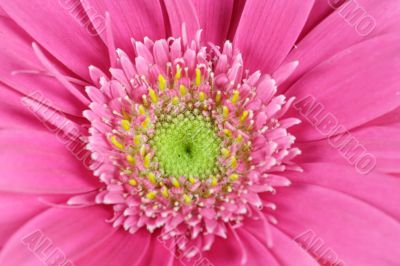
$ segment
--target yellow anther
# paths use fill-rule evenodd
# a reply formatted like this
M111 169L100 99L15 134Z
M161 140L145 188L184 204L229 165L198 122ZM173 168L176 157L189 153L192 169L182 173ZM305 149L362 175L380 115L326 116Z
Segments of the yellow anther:
M178 105L179 101L179 98L176 96L175 95L172 99L172 104L174 105Z
M126 120L121 120L121 124L122 128L126 131L129 131L130 129L130 121Z
M139 105L138 110L141 115L144 115L146 113L145 109L143 105Z
M237 166L237 161L236 157L232 157L231 162L231 166L232 168L236 168Z
M233 104L237 103L237 102L239 98L239 92L238 90L234 90L231 100L231 101Z
M227 106L223 106L223 116L224 118L228 118L229 114L229 110Z
M145 168L149 168L151 160L151 156L152 155L148 154L144 157L143 164Z
M186 88L182 83L179 87L180 94L181 96L185 96L187 92L186 89Z
M141 140L141 135L135 135L133 139L135 144L135 145L139 145Z
M243 122L246 120L249 114L249 112L248 111L244 111L241 116L240 121Z
M242 142L243 140L243 136L242 135L238 135L236 139L237 142Z
M150 98L153 103L157 103L158 101L158 97L154 90L151 88L149 88L149 94Z
M226 158L230 156L231 153L229 149L223 148L222 147L221 151L224 157L226 157Z
M153 200L156 196L156 192L152 191L151 191L147 193L146 196L148 199Z
M186 204L190 204L192 200L190 196L186 194L185 195L184 193L183 198Z
M133 156L129 155L127 155L126 158L128 162L132 165L135 165L136 160L135 159Z
M216 97L215 101L216 99L216 104L220 104L222 96L222 95L221 91L217 91Z
M124 150L124 148L125 148L123 144L118 141L116 136L114 135L112 136L111 136L110 140L114 146L118 148L119 149Z
M165 78L162 74L159 74L158 78L159 86L160 91L164 91L166 87L166 82L167 82Z
M231 137L232 137L232 132L228 129L224 129L223 132L224 132L226 136Z
M191 177L188 178L188 179L191 184L195 184L197 180L195 178Z
M198 68L196 68L196 77L195 82L196 86L199 86L201 83L201 70Z
M148 173L147 177L149 181L153 184L157 184L156 175L155 177L154 173Z
M181 78L182 70L179 64L178 66L177 64L176 69L175 80L179 80Z
M178 180L177 180L174 176L171 180L173 186L177 188L180 188L180 184Z
M199 100L202 102L204 102L205 98L205 93L204 92L200 92L199 95Z
M216 186L218 184L218 180L216 176L212 176L211 182L211 186Z
M130 178L129 183L131 186L136 186L137 185L137 181L135 179L131 179Z
M237 174L231 174L229 177L230 180L232 181L236 181L239 177L239 175Z
M163 197L165 198L169 198L169 194L168 189L164 186L161 191Z
M150 118L148 115L142 123L142 126L145 128L147 128L150 123Z
M144 157L146 153L146 149L145 145L143 145L141 146L139 151L141 156Z

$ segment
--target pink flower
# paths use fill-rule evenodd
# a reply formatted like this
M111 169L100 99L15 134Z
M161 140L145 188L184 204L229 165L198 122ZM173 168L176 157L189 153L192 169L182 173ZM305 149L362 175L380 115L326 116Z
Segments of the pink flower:
M271 265L399 265L400 217L399 207L400 139L400 43L399 30L400 6L398 0L302 1L245 0L225 1L197 0L119 0L4 1L0 0L0 100L1 104L0 207L2 214L0 225L0 266L62 265Z

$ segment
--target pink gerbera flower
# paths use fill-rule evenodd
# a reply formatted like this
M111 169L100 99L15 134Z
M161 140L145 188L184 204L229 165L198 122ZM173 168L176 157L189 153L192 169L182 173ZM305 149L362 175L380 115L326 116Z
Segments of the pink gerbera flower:
M0 0L0 108L1 114L0 131L2 152L0 156L0 208L2 212L0 236L0 266L64 265L260 265L399 265L400 217L399 206L400 108L400 0L303 1L245 0L220 1L202 0L72 0L44 1Z

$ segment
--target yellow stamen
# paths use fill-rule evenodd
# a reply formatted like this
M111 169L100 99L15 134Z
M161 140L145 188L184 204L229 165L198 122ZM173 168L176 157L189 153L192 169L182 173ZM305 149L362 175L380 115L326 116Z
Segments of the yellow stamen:
M147 193L146 196L148 199L153 200L156 196L156 192L152 191L151 191Z
M150 98L153 103L157 103L158 102L158 98L155 92L152 88L149 88L149 94Z
M243 140L243 136L242 135L238 135L236 139L237 142L242 142Z
M198 68L196 68L196 77L195 82L196 86L199 86L201 83L201 70Z
M124 150L124 148L125 148L123 144L118 141L116 136L114 134L110 139L110 140L114 146L118 148L119 149Z
M244 111L241 116L240 121L243 122L246 120L249 114L249 112L248 111Z
M191 202L191 197L186 194L185 195L184 193L183 198L186 204L190 204Z
M151 155L149 154L147 154L144 158L143 164L145 168L149 168L151 160Z
M131 186L136 186L137 185L137 181L135 179L131 179L130 178L129 183Z
M165 198L169 198L169 193L167 188L165 187L163 187L161 191L163 197Z
M216 176L212 176L211 182L211 186L213 186L213 187L217 185L218 183L217 177Z
M231 174L229 177L230 180L232 181L236 181L239 177L239 175L237 174Z
M186 94L186 88L182 83L179 87L179 89L181 96L185 96Z
M138 110L141 115L144 115L146 113L145 110L144 106L143 105L139 105Z
M224 148L223 147L221 151L223 155L223 156L227 158L227 157L231 156L229 155L231 154L229 149Z
M148 173L148 175L147 176L149 181L153 184L157 184L156 178L154 174L152 173Z
M232 103L235 104L236 104L239 98L239 92L238 90L234 90L231 100Z
M126 158L128 162L132 165L135 165L135 161L136 162L134 157L130 155L127 155Z
M231 162L231 166L232 168L236 168L237 166L237 161L236 157L232 157Z
M216 103L217 105L220 104L222 96L221 91L217 91L216 99Z
M189 177L188 179L191 184L195 184L196 183L196 179L192 177Z
M179 101L179 98L176 96L174 96L172 100L172 104L174 105L178 105Z
M205 93L204 92L200 92L199 95L199 100L202 102L204 102L205 98Z
M134 142L137 146L138 145L140 144L141 136L142 135L135 135L134 138Z
M227 106L223 106L223 116L224 118L228 118L229 114L229 110Z
M171 180L173 186L177 188L180 188L180 184L178 180L177 180L174 176Z
M159 83L159 87L160 91L164 91L166 87L166 81L165 77L161 74L159 74L158 79Z
M147 128L150 122L150 117L147 116L145 120L142 122L142 126L145 128Z
M126 120L121 120L121 124L122 128L126 131L129 131L130 129L130 121Z
M223 130L226 136L231 137L232 137L232 133L229 129L225 129Z
M181 78L182 69L181 69L180 65L177 65L176 68L175 80L177 81L178 80Z

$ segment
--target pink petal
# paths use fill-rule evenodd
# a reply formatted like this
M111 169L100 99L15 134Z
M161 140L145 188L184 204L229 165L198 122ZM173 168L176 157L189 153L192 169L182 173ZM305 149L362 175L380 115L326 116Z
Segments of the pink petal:
M73 262L76 257L107 239L109 235L114 233L112 227L104 221L109 217L109 212L99 207L89 207L80 209L67 209L53 208L37 216L19 229L10 239L6 244L0 255L0 265L7 265L30 266L37 265L41 265L41 261L50 262L53 258L55 251L61 252L63 259L59 264L69 261Z
M86 158L82 158L84 162L77 160L82 154L78 150L73 150L72 147L76 147L73 142L67 142L61 138L62 134L55 135L44 131L23 130L4 130L0 132L0 145L2 149L0 156L0 190L14 192L43 193L55 194L60 193L75 193L84 192L96 189L98 184L91 174L84 166ZM72 153L67 149L69 148L76 153Z
M109 12L114 36L117 48L122 48L125 52L132 51L131 38L141 41L146 37L155 40L165 38L165 32L164 21L162 12L160 2L156 0L145 0L133 1L127 0L111 1L103 0L105 1L90 0L81 2L85 8L94 25L101 15L104 17L106 12ZM98 28L99 35L105 40L105 31L103 27Z
M313 0L299 1L294 0L282 1L266 0L268 1L247 0L235 37L234 43L242 51L246 67L253 71L260 70L266 73L273 73L285 58L292 48L302 29L313 4Z
M400 105L400 78L398 74L400 70L400 58L398 52L400 48L400 40L398 36L387 35L375 38L345 50L320 65L297 82L287 93L288 97L294 96L298 99L294 106L300 111L293 115L301 118L304 122L298 126L296 137L302 140L312 140L325 138L335 130L334 134L338 134L367 122L393 110ZM321 130L328 120L337 120L337 124L343 126L337 129L333 125L331 130ZM310 100L312 108L305 107L304 104ZM310 111L315 107L319 106L319 111ZM379 50L375 47L385 47Z
M377 127L361 128L348 134L344 135L343 139L332 145L328 140L323 140L315 142L308 142L300 144L299 148L303 151L302 155L299 159L303 162L327 162L345 166L356 167L358 162L368 154L372 155L376 162L373 170L389 174L396 172L400 172L400 152L400 130L395 127L385 127L381 126Z
M287 233L301 245L305 246L306 250L317 258L321 264L327 263L326 256L334 257L331 254L337 254L337 262L342 261L344 265L398 265L398 244L400 237L400 226L399 222L378 209L358 199L333 190L312 185L300 184L295 184L277 194L274 200L278 207L274 214L279 222L277 227ZM320 178L324 178L325 171L320 173ZM311 245L316 241L321 244Z
M48 1L46 8L42 8L42 2L38 0L33 0L28 2L21 0L9 1L5 0L1 0L0 5L8 14L8 15L40 44L44 47L61 62L78 75L88 80L90 79L88 69L89 64L104 67L108 64L102 55L106 54L106 50L100 39L97 37L91 28L90 22L78 0L68 1Z
M356 1L349 1L350 5L345 13L339 8L324 20L301 41L285 60L287 62L298 60L300 63L294 74L285 84L287 86L291 85L300 77L322 62L340 51L360 42L388 32L393 32L398 28L400 16L400 6L397 0L378 1L372 0L358 0ZM346 19L342 16L348 12L350 18L352 12L356 14L352 20ZM358 26L363 30L360 35L360 30L356 31ZM339 1L325 1L335 3ZM360 26L367 25L364 29ZM373 26L375 21L375 27Z
M31 46L32 39L28 36L11 20L0 16L0 34L6 36L0 39L0 49L5 52L0 53L1 68L0 69L0 80L4 83L24 94L33 94L42 102L46 101L50 105L56 109L80 116L84 107L53 77L43 74L44 69L36 57ZM58 64L58 69L65 73L64 69ZM32 73L21 73L21 70L34 72ZM24 107L20 105L22 109Z
M233 0L222 1L208 0L195 0L193 1L197 11L200 23L201 29L203 29L203 33L202 37L205 42L213 42L214 44L221 45L224 43L227 38L229 28L234 4Z
M168 13L172 34L172 36L177 37L182 37L182 26L185 22L189 39L194 38L197 30L200 29L200 24L198 16L194 5L191 0L164 0L165 5Z
M88 252L82 254L77 258L74 261L76 265L94 266L125 265L136 265L141 262L148 251L151 236L150 233L145 230L141 230L133 234L119 229L118 231L100 244L96 246Z

